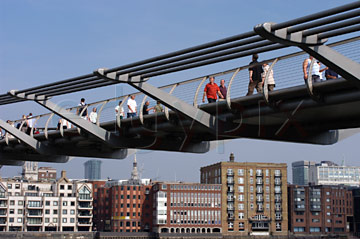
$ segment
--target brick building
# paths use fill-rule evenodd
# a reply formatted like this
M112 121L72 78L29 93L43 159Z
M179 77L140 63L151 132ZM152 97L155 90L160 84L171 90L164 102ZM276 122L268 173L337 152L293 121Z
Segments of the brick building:
M148 179L140 179L138 175L136 158L135 157L130 180L110 180L106 181L102 180L98 181L92 181L94 189L94 220L96 224L96 230L101 231L124 232L134 232L151 231L152 227L152 198L150 195L151 187L151 181Z
M221 162L201 168L201 183L208 184L222 184L222 204L221 211L222 231L223 235L232 235L236 236L253 235L288 235L288 217L287 194L287 165L284 163L279 164L271 163L248 163L234 162L234 155L231 153L229 162Z
M289 231L295 234L338 234L349 232L349 223L352 219L353 211L353 204L352 191L343 186L327 186L323 185L309 186L289 185L288 189L289 223Z
M56 169L55 169L51 167L40 167L38 170L38 180L41 181L55 181L56 179L57 174Z
M167 183L163 182L154 184L152 192L153 197L154 219L154 225L153 232L164 233L221 233L221 185L217 184L182 183L171 182Z

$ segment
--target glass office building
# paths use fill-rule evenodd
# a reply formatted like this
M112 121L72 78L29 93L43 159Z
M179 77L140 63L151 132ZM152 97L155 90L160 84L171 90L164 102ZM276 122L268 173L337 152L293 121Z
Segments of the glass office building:
M84 163L85 169L85 179L94 180L101 179L101 163L103 163L99 160L89 160Z

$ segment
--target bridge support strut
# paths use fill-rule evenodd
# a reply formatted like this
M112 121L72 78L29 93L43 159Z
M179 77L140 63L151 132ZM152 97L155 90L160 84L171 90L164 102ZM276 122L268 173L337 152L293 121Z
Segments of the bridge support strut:
M280 43L289 46L296 46L300 48L318 60L350 82L351 82L360 88L360 64L352 60L341 54L329 47L323 44L328 40L324 39L321 39L321 35L317 34L307 36L305 31L290 33L288 32L288 28L284 28L277 30L273 31L272 27L275 23L265 23L254 26L254 31L264 38L274 42Z
M127 83L152 98L161 102L167 107L186 116L210 130L210 132L216 133L217 129L217 117L214 116L200 109L189 104L170 94L165 92L150 84L146 83L147 79L142 79L141 76L129 77L129 75L122 75L118 76L114 73L105 74L105 68L101 68L93 72L98 76L104 79L111 81L116 81L120 83Z

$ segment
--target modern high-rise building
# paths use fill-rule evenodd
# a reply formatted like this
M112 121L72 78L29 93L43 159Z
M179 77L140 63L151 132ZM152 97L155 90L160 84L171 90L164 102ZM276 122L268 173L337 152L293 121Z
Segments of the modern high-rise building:
M201 183L208 184L222 184L222 204L221 211L222 233L226 236L267 235L282 236L287 235L288 231L287 185L287 165L284 163L261 163L235 162L233 153L228 162L221 162L201 168Z
M101 163L103 163L99 160L89 160L84 163L85 169L85 179L94 180L101 179Z
M310 167L315 165L315 162L307 161L297 161L292 163L292 181L294 185L308 185L309 181L309 173Z
M296 234L343 234L349 232L349 226L352 221L353 209L353 202L352 191L343 186L337 186L315 185L310 186L296 185L289 185L288 189L289 223L289 232Z

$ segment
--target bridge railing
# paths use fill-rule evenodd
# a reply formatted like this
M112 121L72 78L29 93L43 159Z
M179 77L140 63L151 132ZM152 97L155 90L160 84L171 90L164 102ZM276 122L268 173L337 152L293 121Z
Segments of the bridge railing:
M225 80L225 84L228 89L229 100L236 98L245 96L248 90L249 76L248 70L249 66L245 65L237 68L200 77L185 81L163 86L159 88L175 96L191 105L198 106L202 104L203 91L205 86L208 82L209 77L215 77L215 81L219 86L221 78ZM275 58L266 60L261 62L270 64L277 60L273 67L274 77L276 86L275 90L287 88L295 86L304 85L302 65L303 61L307 58L307 54L303 52L298 52ZM96 106L98 115L98 124L112 122L116 123L115 108L121 100L124 101L123 107L125 111L125 119L127 111L126 99L130 96L125 94L124 95L87 104L88 115ZM350 39L328 45L347 57L357 62L360 62L360 37ZM60 119L58 116L52 113L39 115L33 116L36 128L43 132L47 138L50 131L56 130ZM155 106L156 101L140 92L134 92L138 106L138 115L143 122L142 108L147 99L150 103L150 107ZM69 107L68 110L75 114L79 106ZM13 121L15 125L19 124L24 127L22 119ZM61 126L61 134L64 134ZM166 112L169 110L164 107ZM321 68L327 67L323 65ZM31 132L32 136L35 132Z

